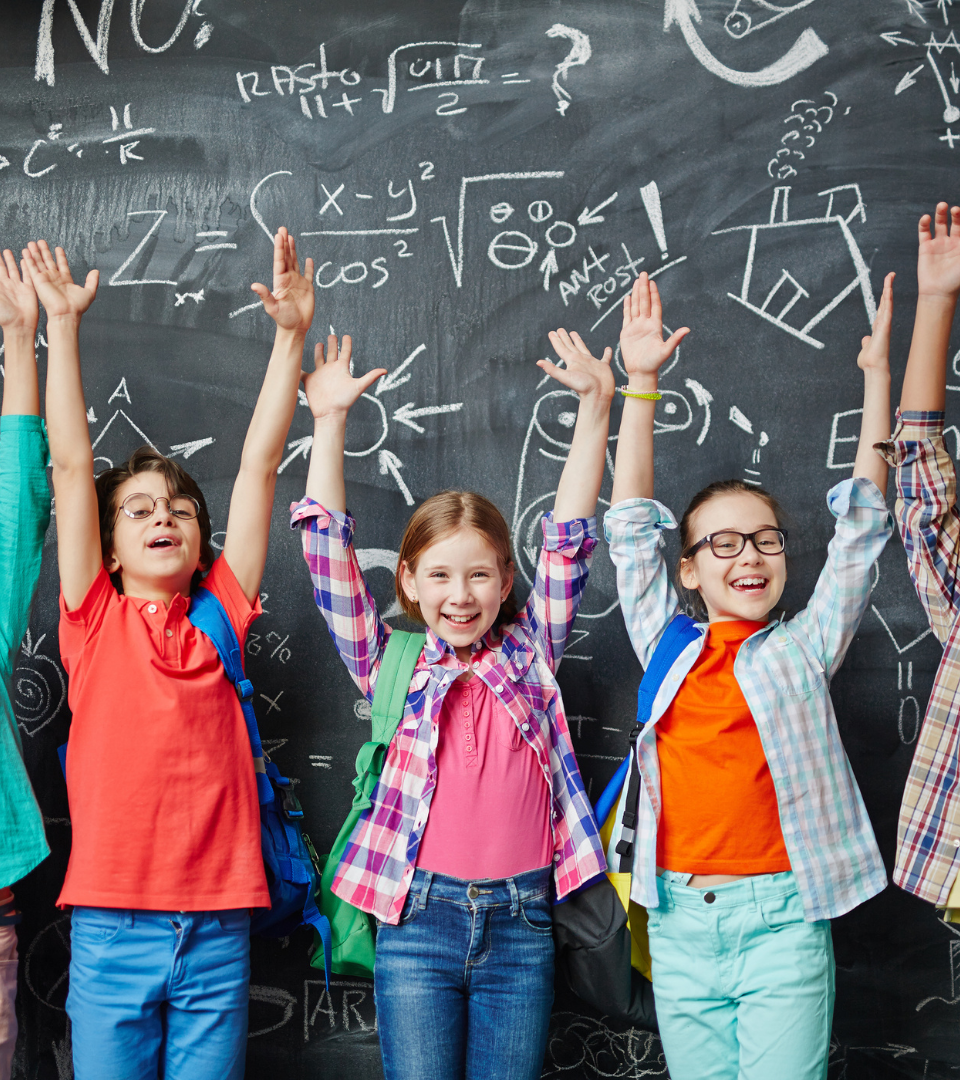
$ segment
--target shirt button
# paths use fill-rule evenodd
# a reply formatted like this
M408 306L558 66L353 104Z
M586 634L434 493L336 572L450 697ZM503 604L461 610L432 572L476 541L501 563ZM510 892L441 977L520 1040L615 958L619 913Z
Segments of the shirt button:
M468 733L468 734L465 735L465 739L469 742L472 738L472 735Z
M530 727L529 723L523 723L521 726L521 730L525 731L529 731Z
M501 683L494 688L497 693L501 693L504 689L504 685Z
M474 750L474 748L472 744L468 744L466 747L466 752L470 752Z
M151 613L156 613L158 609L156 604L152 603L148 605L147 611Z
M680 677L679 673L674 673L672 676L672 682L676 683L680 681L681 675Z
M173 633L172 629L167 628L165 632L166 636L170 639L173 635Z
M561 853L557 852L555 854L553 859L554 863L559 863L561 860Z

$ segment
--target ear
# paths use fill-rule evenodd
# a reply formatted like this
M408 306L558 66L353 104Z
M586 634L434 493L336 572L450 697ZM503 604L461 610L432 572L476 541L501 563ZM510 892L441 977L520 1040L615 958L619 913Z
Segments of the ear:
M112 574L122 569L121 564L115 552L112 548L108 556L104 557L103 564L105 569L108 574Z
M405 559L400 565L400 579L403 590L408 600L412 603L418 603L414 573Z
M681 582L685 588L691 591L696 591L699 587L699 581L696 569L694 558L684 558L680 564L680 578Z
M501 603L503 603L512 590L515 576L515 567L511 562L502 574Z

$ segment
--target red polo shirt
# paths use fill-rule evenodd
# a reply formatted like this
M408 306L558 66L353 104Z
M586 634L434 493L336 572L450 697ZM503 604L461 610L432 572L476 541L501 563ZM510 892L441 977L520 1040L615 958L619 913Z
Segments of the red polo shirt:
M67 612L61 593L60 649L69 680L69 703L73 713L67 758L67 782L72 829L72 849L59 905L189 911L270 906L261 855L259 811L251 750L240 704L211 641L186 619L187 600L179 595L169 604L119 595L102 567L79 608ZM259 600L251 606L224 557L217 559L203 584L222 602L242 646L251 623L261 612Z

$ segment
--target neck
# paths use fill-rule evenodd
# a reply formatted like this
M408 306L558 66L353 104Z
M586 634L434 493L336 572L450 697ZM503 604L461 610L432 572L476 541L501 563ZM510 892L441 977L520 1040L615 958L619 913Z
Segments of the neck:
M121 570L120 574L124 595L130 598L160 602L167 606L179 595L185 598L190 598L190 581L167 581L145 580L126 574Z

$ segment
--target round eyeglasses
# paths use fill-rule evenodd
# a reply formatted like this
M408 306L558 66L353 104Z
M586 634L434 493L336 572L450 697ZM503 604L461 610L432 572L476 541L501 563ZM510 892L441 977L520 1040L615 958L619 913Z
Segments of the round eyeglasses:
M134 520L144 520L153 515L157 504L161 501L167 502L169 513L174 517L183 520L194 519L198 517L200 507L198 501L190 496L182 494L175 495L169 498L161 496L155 499L144 493L133 493L125 498L118 509L118 515L121 510L130 518Z
M689 548L683 557L690 558L708 544L712 552L717 558L733 558L742 553L748 540L752 543L757 552L762 555L776 555L784 551L788 531L782 529L766 528L748 534L730 530L720 531L706 536Z

